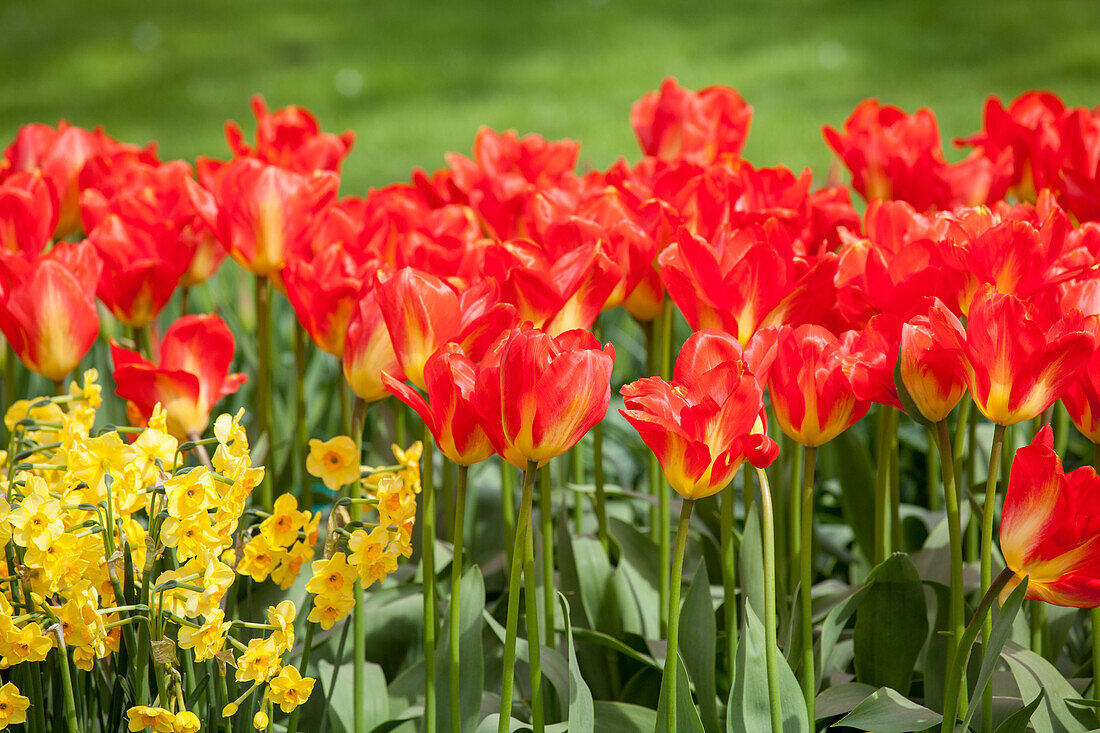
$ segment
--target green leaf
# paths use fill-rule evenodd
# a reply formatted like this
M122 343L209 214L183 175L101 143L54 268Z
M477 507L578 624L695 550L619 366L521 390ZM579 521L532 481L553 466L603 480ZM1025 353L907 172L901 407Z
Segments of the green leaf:
M822 680L830 675L833 670L831 659L832 653L848 621L856 612L868 586L864 585L852 591L850 595L832 608L826 616L822 624L819 645L820 673L815 676L819 688ZM873 686L868 686L867 695L873 690ZM792 638L797 637L798 633L793 633Z
M554 688L557 694L557 699L563 703L569 700L569 666L564 657L556 650L540 644L540 660L542 673ZM484 620L494 634L503 645L506 637L506 629L489 613L488 609L483 609L481 613ZM529 662L529 645L527 639L517 638L516 643L516 659L525 663Z
M917 731L923 731L942 722L941 715L907 699L890 687L881 687L862 702L848 715L837 723L838 727L845 726L864 731L872 731L876 733L911 733Z
M744 624L735 655L733 684L727 706L726 733L756 733L769 730L771 726L768 683L764 668L766 636L764 626L748 603L745 607ZM810 729L801 689L785 658L777 652L779 692L784 733L806 733Z
M1005 643L1002 656L1007 663L1023 699L1032 699L1041 692L1047 693L1034 713L1032 725L1036 730L1060 733L1082 733L1093 728L1096 713L1090 710L1073 709L1067 705L1067 700L1080 697L1078 693L1062 675L1048 662L1040 656L1010 641Z
M375 691L377 694L368 694L364 702L365 710L366 729L370 730L390 719L389 702L388 696L380 692L386 689L386 680L382 669L379 665L364 661L365 689ZM330 709L330 730L334 730L332 724L338 722L346 732L353 730L354 689L353 684L353 665L350 661L343 664L338 671L332 695L332 703ZM323 687L331 680L333 665L325 660L319 659L317 665L319 675L317 684ZM323 701L329 690L317 691L310 697ZM304 720L312 719L303 712Z
M594 729L594 713L592 695L580 672L573 641L572 627L568 604L564 596L558 592L559 602L563 610L566 646L569 656L568 733L592 733Z
M660 671L662 667L653 657L629 646L622 641L601 632L577 627L573 631L575 637L582 641L607 647L631 659Z
M482 611L485 605L485 593L480 568L475 565L467 569L461 580L461 593L459 609L460 695L461 726L463 731L474 731L479 715L484 683L484 658L482 646ZM445 616L435 660L436 666L437 694L436 717L438 730L447 730L450 725L450 696L449 673L450 638L450 613L449 608Z
M700 715L705 730L709 733L717 733L720 729L715 678L716 640L717 633L715 615L705 563L699 563L695 576L686 594L681 611L679 631L679 648L694 686L699 703Z
M904 695L908 692L914 666L928 634L928 622L924 590L919 576L908 555L896 553L872 570L865 585L866 589L859 603L854 630L854 655L856 680L877 687L890 687Z
M835 478L839 481L841 489L839 493L843 515L847 524L852 527L857 543L866 558L873 557L874 520L872 508L874 504L873 492L875 484L870 453L858 430L850 428L818 450L822 466L822 478Z
M676 729L673 733L704 733L704 729L697 709L692 698L690 687L690 683L682 657L678 655L677 660L676 695ZM661 690L658 698L657 719L662 725L665 719L665 685L667 680L662 678ZM670 647L669 652L674 653Z
M1032 702L1013 713L1007 718L996 728L995 733L1027 733L1028 727L1032 716L1046 694L1042 689Z
M740 579L746 606L751 605L757 617L763 616L764 583L762 558L763 554L763 546L759 512L751 511L746 518L740 546L740 567L741 575Z
M1021 583L1013 591L1001 609L1000 613L994 622L988 644L988 649L983 649L982 660L977 681L971 692L970 699L977 700L986 686L999 659L1001 651L1011 634L1013 623L1022 605L1027 583ZM963 729L965 730L976 711L980 706L975 704L970 706L963 720ZM1020 692L1026 698L1033 697L1021 687Z
M620 547L620 559L615 579L621 582L616 591L622 614L622 631L630 633L637 633L644 638L655 639L660 637L659 621L660 615L658 585L658 547L653 540L630 525L614 517L608 517L608 532Z
M653 733L656 727L657 719L656 713L653 709L627 703L600 700L594 703L596 729L602 733Z
M848 714L859 704L874 692L876 688L857 682L849 682L828 688L819 694L815 700L815 712L819 721L829 718Z

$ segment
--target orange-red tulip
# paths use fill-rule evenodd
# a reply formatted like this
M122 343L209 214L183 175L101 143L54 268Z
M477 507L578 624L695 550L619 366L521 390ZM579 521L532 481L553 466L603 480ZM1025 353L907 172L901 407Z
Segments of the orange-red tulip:
M1062 401L1071 419L1077 428L1093 443L1100 444L1100 351L1094 351L1077 379L1069 384L1062 396ZM1089 316L1100 315L1100 280L1090 279L1073 285L1068 288L1062 303L1063 309L1076 309ZM1095 329L1100 325L1093 319L1094 335L1100 337L1100 329Z
M1084 608L1100 607L1100 478L1091 467L1082 467L1066 475L1053 446L1052 430L1049 424L1042 428L1030 445L1017 450L1006 492L1000 528L1000 545L1006 564L1015 574L1001 593L1002 602L1024 576L1028 577L1026 597L1061 606Z
M294 104L270 113L261 94L256 94L250 102L257 121L256 143L253 147L244 142L242 130L235 122L226 122L225 129L227 143L235 156L257 158L265 162L305 174L318 170L338 172L355 139L355 134L348 130L338 136L322 132L316 118L306 109Z
M859 333L847 331L839 338L823 326L805 325L796 328L783 326L771 334L775 341L774 359L768 373L768 389L776 419L784 434L803 445L816 447L828 442L852 425L868 411L870 403L857 399L843 370L844 363L851 353Z
M247 378L243 373L229 373L235 350L235 340L228 326L216 315L191 315L182 317L169 326L160 345L158 363L152 363L138 353L122 347L112 340L111 349L117 394L132 403L141 417L146 419L151 415L156 404L160 403L166 411L169 431L180 440L203 433L208 425L210 412L216 402L226 395L234 393Z
M50 240L57 225L57 201L54 193L40 173L17 172L0 183L0 256L7 254L17 254L25 258L31 258L38 255Z
M282 274L287 297L294 309L300 323L319 348L342 359L349 320L363 291L370 283L369 273L372 267L376 270L378 264L340 242L332 242L313 257L299 256L289 261Z
M59 244L42 256L28 261L18 257L0 258L0 327L12 348L27 368L54 381L61 381L75 368L94 343L99 329L99 321L94 296L102 265L91 244Z
M738 155L743 148L750 126L753 110L734 89L720 86L708 87L695 92L679 86L674 78L665 78L659 91L647 93L632 106L631 122L643 153L665 160L687 157L708 163L723 155Z
M390 396L382 380L382 371L403 379L404 375L391 341L377 298L377 290L369 290L360 299L349 318L342 359L344 375L354 393L365 402L374 402Z
M902 326L898 373L907 394L922 417L931 422L937 422L946 418L966 393L966 383L962 376L964 357L958 341L966 336L962 325L940 300L935 299L925 313L914 317ZM939 322L954 330L958 336L950 339L940 339L931 324L933 310Z
M449 343L444 345L427 360L424 369L424 376L427 386L427 400L418 392L384 371L382 377L388 391L416 411L431 431L442 453L458 465L468 466L484 460L494 453L494 448L485 431L473 403L473 395L478 368L458 343Z
M667 382L658 377L644 378L621 388L625 406L620 412L631 424L657 457L672 488L687 499L698 499L715 494L732 481L741 464L747 460L760 469L769 465L777 455L778 447L765 433L760 419L763 409L762 388L743 360L739 343L726 333L705 330L694 333L683 346L677 359L673 381Z
M542 465L573 447L607 412L610 398L610 377L615 355L614 347L609 343L602 347L591 333L581 330L568 331L556 337L525 325L502 334L482 360L476 380L474 403L497 453L516 466L525 467L529 459Z

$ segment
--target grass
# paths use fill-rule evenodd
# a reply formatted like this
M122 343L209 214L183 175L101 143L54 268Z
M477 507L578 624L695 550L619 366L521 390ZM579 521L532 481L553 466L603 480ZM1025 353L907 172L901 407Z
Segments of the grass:
M628 119L630 103L669 74L694 87L718 83L735 86L757 110L745 156L757 164L826 169L830 156L818 132L823 123L839 125L858 101L871 95L910 109L926 104L937 112L946 139L978 127L983 100L990 93L1009 98L1031 87L1051 88L1074 104L1094 104L1100 59L1100 4L1088 2L1043 3L1041 11L1028 0L973 3L789 0L728 3L601 0L524 3L503 1L342 3L321 0L295 6L275 2L194 0L184 3L22 1L0 6L5 41L0 48L0 139L9 140L21 123L65 118L82 125L102 125L116 137L137 142L156 139L165 158L226 153L221 124L231 118L251 126L248 97L260 91L274 107L297 102L315 111L327 130L353 129L360 137L345 169L345 194L407 178L411 167L439 168L447 151L467 152L480 124L581 140L583 166L605 166L621 155L638 157Z

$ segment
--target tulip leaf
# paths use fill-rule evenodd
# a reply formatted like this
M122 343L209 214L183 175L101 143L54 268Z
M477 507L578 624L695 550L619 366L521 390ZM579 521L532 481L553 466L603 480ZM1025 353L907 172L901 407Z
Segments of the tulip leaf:
M829 718L848 714L876 690L871 686L856 682L849 682L825 689L815 698L815 712L818 720L824 720Z
M1022 605L1027 585L1026 581L1020 583L1013 591L1001 609L1000 613L993 623L987 649L983 649L982 660L977 680L973 689L970 699L977 700L991 678L1003 647L1011 635L1013 623ZM963 728L966 729L979 705L971 705L963 719ZM1021 685L1020 692L1026 697L1033 696L1026 692Z
M716 640L717 633L715 615L705 563L699 563L693 580L685 596L681 611L679 631L679 647L694 686L699 703L700 715L705 731L716 733L720 729L715 678Z
M342 729L332 725L337 724L347 731L354 730L352 717L354 706L353 664L350 660L340 666L335 678L335 684L332 690L316 689L311 696L321 702L331 695L332 702L329 708L330 730L337 731ZM390 719L389 698L384 694L372 694L366 696L364 703L366 724L365 729L370 730ZM381 691L386 689L386 678L380 665L364 661L365 689ZM332 678L333 665L324 659L318 659L317 664L318 677L316 685L321 688L327 687ZM311 720L307 715L308 710L303 713L305 720Z
M658 589L658 547L653 540L632 526L614 517L608 517L608 530L620 549L620 559L615 579L621 580L621 585L615 588L615 592L626 591L617 597L623 616L622 631L630 633L636 633L648 639L655 639L660 637L659 620L661 616Z
M705 733L699 714L692 697L688 675L682 656L677 656L676 695L676 730L668 733ZM658 722L663 724L665 717L665 685L668 680L662 677L661 690L658 700L657 717Z
M758 618L763 614L764 585L763 568L763 545L759 514L757 511L750 511L746 518L740 546L740 579L746 606L752 606Z
M558 592L558 599L563 611L566 647L569 657L568 733L590 733L594 732L595 718L592 695L581 673L573 641L572 626L568 604L564 596Z
M1094 728L1095 714L1092 710L1074 709L1066 701L1080 696L1070 684L1046 659L1008 640L1004 645L1002 657L1007 663L1023 699L1032 699L1041 692L1046 693L1033 715L1032 727L1036 730L1064 733L1081 733Z
M656 713L653 709L627 703L600 700L594 703L596 729L602 733L651 733L655 730L657 722Z
M482 697L484 672L482 641L482 611L485 605L485 591L480 569L475 565L466 570L461 579L461 595L459 605L459 620L460 632L459 645L461 672L459 689L462 731L473 731L476 727ZM447 609L439 639L440 643L436 653L437 704L436 708L437 730L446 730L450 725L450 690L449 681L450 629L450 613Z
M928 634L928 622L924 590L919 576L909 557L901 553L895 553L873 569L867 580L856 614L853 639L856 680L877 687L890 687L903 695L908 692L914 666Z
M870 508L874 506L873 492L875 484L870 451L856 426L845 431L821 448L819 452L822 478L836 478L840 484L839 497L844 518L854 531L856 542L867 558L873 557L874 517Z
M819 645L820 672L816 677L819 688L822 679L830 675L833 669L831 659L832 653L848 621L856 612L869 586L864 585L854 590L843 600L832 608L826 616L822 624ZM875 688L869 685L868 694ZM791 637L798 637L796 633Z
M1027 733L1031 718L1045 695L1044 691L1040 690L1039 694L1027 705L1014 712L1009 716L996 728L995 733Z
M727 706L726 733L755 733L771 729L768 683L764 668L766 637L764 627L750 604L746 604L742 632L738 642L735 656L732 687ZM779 694L782 717L782 733L806 733L810 728L801 688L785 658L777 652Z
M925 730L941 723L942 715L911 701L889 687L881 687L868 697L837 723L837 727L848 727L863 731L872 731L876 733L909 733Z

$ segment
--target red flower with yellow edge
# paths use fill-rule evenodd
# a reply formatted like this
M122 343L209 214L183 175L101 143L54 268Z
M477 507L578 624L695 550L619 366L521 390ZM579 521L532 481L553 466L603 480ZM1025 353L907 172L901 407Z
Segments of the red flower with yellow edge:
M182 317L169 326L160 345L158 363L149 362L140 354L122 347L112 340L111 349L117 395L133 403L141 417L148 419L157 403L161 404L167 413L168 430L179 439L189 439L204 432L209 422L209 413L216 402L226 395L234 393L248 378L242 373L228 373L236 350L233 333L218 315L192 315Z
M760 332L761 341L775 338L774 359L768 371L768 388L775 416L780 428L789 437L806 446L816 447L828 442L859 420L868 411L870 403L856 398L843 366L852 353L859 332L848 331L838 337L822 326L804 325L796 328L782 327L774 331Z
M1071 419L1080 432L1095 444L1100 444L1100 351L1094 351L1077 379L1069 384L1062 396L1062 401ZM1076 309L1089 316L1100 315L1100 280L1093 279L1076 283L1068 287L1062 302L1063 310ZM1100 333L1094 331L1094 335L1100 337Z
M314 115L303 107L291 105L269 113L262 94L252 96L251 106L257 122L255 147L244 142L242 130L234 121L226 122L225 129L227 143L235 156L256 158L265 162L305 174L318 170L338 172L342 162L350 151L355 139L354 131L346 131L339 135L322 132Z
M695 92L680 86L674 78L669 77L664 80L658 92L649 92L633 104L631 111L631 123L643 153L664 160L672 160L683 157L709 164L721 155L738 155L744 146L751 122L753 110L736 91L729 87L717 86L708 87Z
M1003 426L1034 419L1061 397L1085 367L1096 343L1091 319L1074 310L1055 320L1042 314L1035 306L1014 296L1000 293L987 284L978 290L970 309L965 336L959 334L958 323L941 310L929 311L930 324L934 339L948 348L958 347L964 355L961 374L978 409L993 422Z
M291 259L282 273L286 294L300 323L318 347L338 358L342 358L350 319L364 289L369 287L370 279L368 275L373 266L376 270L378 263L340 242L332 242L312 256L302 256Z
M963 352L958 343L966 336L961 323L939 299L935 299L924 313L913 317L901 327L898 376L907 394L922 417L931 422L938 422L946 418L966 393L966 383L962 376ZM957 335L949 339L940 339L931 324L932 310L941 326L953 329Z
M693 334L680 350L672 383L656 377L644 378L621 388L625 406L620 412L635 429L657 457L672 488L687 499L698 499L715 494L732 481L742 463L747 460L759 469L771 464L779 448L764 432L760 419L763 409L762 388L743 360L739 343L730 336L718 331L703 330Z
M218 205L217 226L219 238L239 264L257 276L275 278L277 284L281 283L278 276L295 249L308 245L324 220L322 212L335 198L338 186L338 175L330 172L316 172L306 175L265 163L255 158L243 157L223 164L201 159L198 164L200 179L213 194Z
M602 347L591 333L577 329L555 337L525 324L503 333L489 349L481 363L475 382L474 403L486 432L498 453L513 465L525 468L527 461L536 461L540 466L569 450L606 414L610 399L610 378L615 356L614 347L609 343Z
M91 244L60 244L38 258L28 261L21 258L0 258L0 328L12 348L27 368L56 382L63 380L78 364L94 343L99 330L99 318L93 294L100 276L102 265Z
M57 225L57 203L55 194L40 173L19 172L6 178L0 186L0 256L7 254L16 254L29 259L39 254L50 240Z
M846 358L843 367L853 393L857 399L897 408L902 408L895 383L894 375L898 357L902 326L901 320L892 314L880 314L871 318L867 325L858 333Z
M459 344L449 343L444 345L426 361L424 371L428 400L410 387L383 371L382 378L387 389L397 398L415 410L431 431L442 453L457 464L467 466L483 461L495 452L493 446L482 426L473 402L473 396L477 373L477 367Z
M1016 452L1005 496L1000 529L1000 545L1006 564L1015 574L1001 593L1002 603L1025 575L1029 578L1026 597L1065 607L1089 608L1100 606L1100 476L1090 467L1083 467L1066 474L1053 446L1052 430L1049 424L1042 428L1031 443Z
M382 381L382 370L396 376L404 376L396 354L381 311L378 305L376 290L369 290L360 298L349 319L344 345L342 360L344 375L354 393L365 402L375 402L390 395Z

